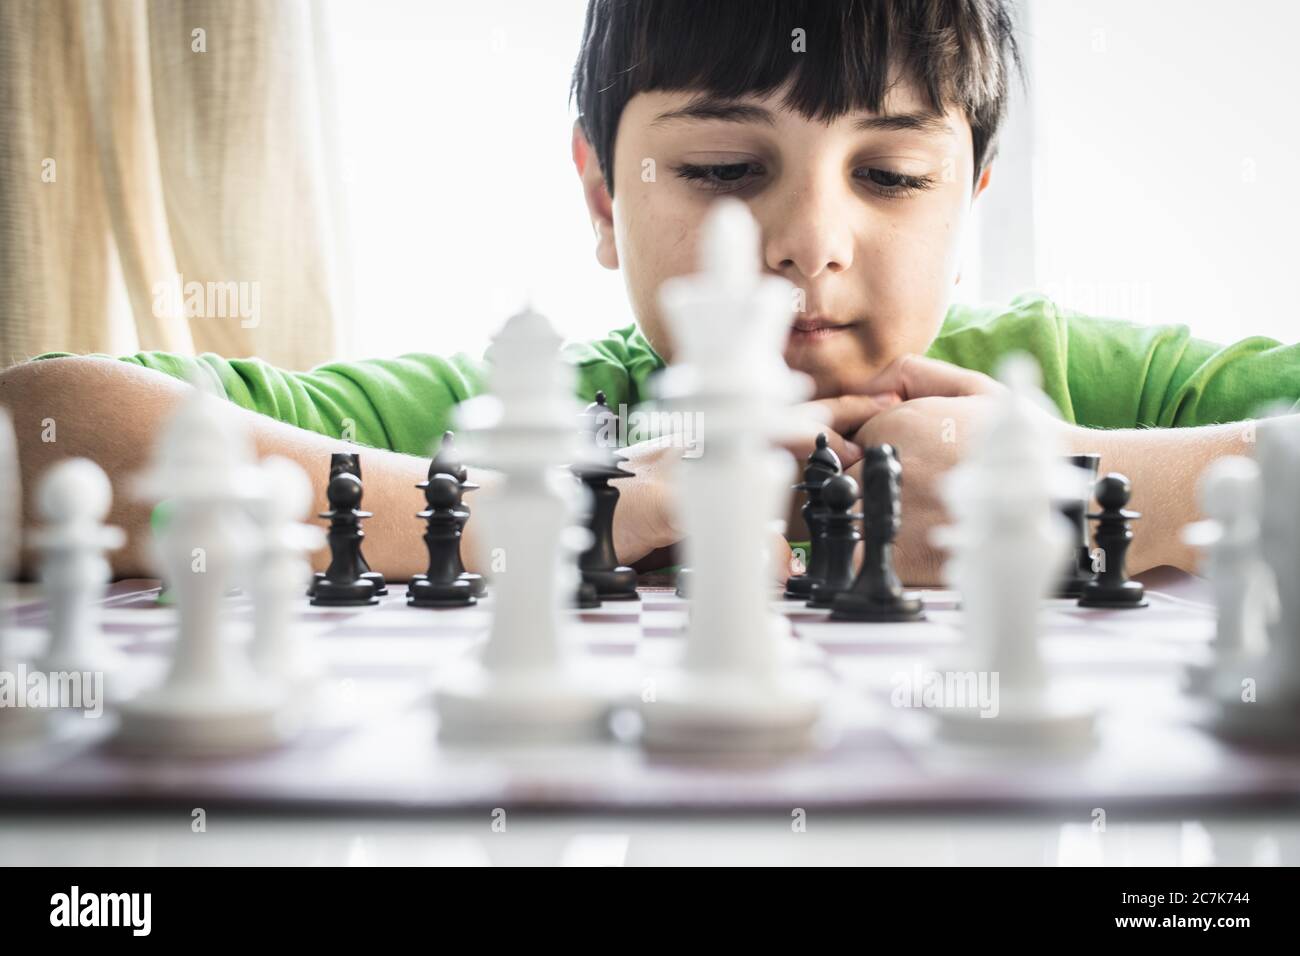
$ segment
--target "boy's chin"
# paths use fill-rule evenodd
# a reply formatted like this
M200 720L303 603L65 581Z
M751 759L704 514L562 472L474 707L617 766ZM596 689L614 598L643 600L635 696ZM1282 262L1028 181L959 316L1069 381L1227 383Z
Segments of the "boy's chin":
M853 386L867 381L876 369L873 364L865 361L855 343L838 343L824 342L807 345L787 345L783 355L787 366L795 371L804 373L812 379L815 390L811 398L817 399L833 397L858 391Z

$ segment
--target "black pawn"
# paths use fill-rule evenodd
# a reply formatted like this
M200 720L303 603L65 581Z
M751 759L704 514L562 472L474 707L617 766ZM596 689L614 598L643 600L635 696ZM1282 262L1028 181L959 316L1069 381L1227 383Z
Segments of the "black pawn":
M810 536L808 560L805 573L788 577L784 595L786 599L805 600L811 596L814 585L824 581L826 576L825 516L828 510L822 501L822 489L826 481L841 471L840 459L829 446L826 433L819 433L816 439L816 447L807 460L801 482L792 488L805 494L805 501L801 511Z
M594 402L582 412L585 446L588 452L588 460L573 465L571 470L591 492L593 505L585 523L593 538L592 543L577 559L583 583L593 585L600 600L638 600L636 572L630 567L620 565L613 543L613 522L620 491L609 482L633 476L622 465L627 459L614 448L617 417L608 407L605 392L597 391Z
M858 498L858 484L850 475L840 474L830 478L822 485L822 500L828 510L825 517L826 527L823 541L826 553L825 579L814 585L806 606L824 608L831 606L837 594L850 588L854 581L853 566L854 553L861 536L856 527L857 516L851 511Z
M864 553L861 567L850 589L835 595L830 616L833 621L902 622L924 620L920 597L905 593L893 566L892 549L899 529L901 517L901 464L893 447L888 444L868 448L864 455L862 488Z
M341 473L349 473L361 481L360 459L357 453L332 453L329 476L331 480ZM361 576L374 584L376 596L385 596L388 592L385 579L382 573L371 570L362 553L358 557L362 571ZM316 573L308 591L309 596L314 595L316 584L325 576L320 572Z
M423 484L427 508L417 515L426 521L425 541L429 563L425 574L412 580L408 586L407 601L409 606L434 608L465 607L476 603L470 583L460 577L461 567L458 559L462 524L461 499L461 485L453 475L436 474Z
M1061 502L1057 507L1070 524L1074 541L1072 559L1058 584L1056 598L1077 598L1081 596L1086 585L1093 577L1089 530L1087 518L1087 497ZM1071 455L1067 460L1070 465L1089 474L1089 486L1095 485L1101 456L1094 454Z
M1100 512L1087 514L1087 518L1096 521L1095 543L1100 552L1101 564L1095 575L1084 587L1078 606L1116 609L1145 607L1143 584L1128 579L1125 570L1126 553L1134 538L1129 523L1139 518L1141 514L1124 508L1130 500L1131 490L1127 477L1117 473L1110 473L1096 483L1095 497L1100 507Z
M318 606L374 605L378 603L373 581L362 576L361 545L364 535L360 522L371 515L358 509L362 494L361 482L356 476L344 471L332 476L327 488L327 499L331 509L319 516L330 521L327 535L332 560L326 571L316 580L311 603Z
M460 522L461 537L471 514L470 508L463 500L463 494L481 487L468 479L468 471L456 453L453 431L445 431L439 449L430 464L426 481L417 483L416 488L424 489L432 478L439 474L450 475L458 481L462 496L462 500L457 510ZM473 594L478 599L486 594L486 580L479 574L465 570L459 545L454 559L459 569L458 577L468 583ZM411 583L420 579L423 575L412 575Z

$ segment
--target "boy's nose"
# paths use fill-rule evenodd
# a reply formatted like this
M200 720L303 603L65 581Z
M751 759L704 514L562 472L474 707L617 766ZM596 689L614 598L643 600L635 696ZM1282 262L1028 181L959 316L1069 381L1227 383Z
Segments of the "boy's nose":
M783 201L763 210L759 218L763 231L765 264L769 270L789 278L791 273L806 279L813 279L825 272L841 272L851 267L853 260L853 242L848 217L853 205L850 197L835 197L831 190L823 188L806 188L789 192Z

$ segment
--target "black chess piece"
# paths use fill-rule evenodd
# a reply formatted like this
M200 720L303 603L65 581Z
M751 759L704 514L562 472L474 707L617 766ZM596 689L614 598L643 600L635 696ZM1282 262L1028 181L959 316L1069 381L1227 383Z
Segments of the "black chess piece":
M316 580L311 604L321 606L373 605L378 603L374 581L363 576L360 552L364 535L360 522L371 515L358 509L362 495L361 481L350 472L342 471L332 477L327 487L327 499L331 509L319 516L330 521L327 535L332 560L326 571Z
M905 593L893 565L892 549L901 523L901 465L894 447L886 444L867 448L864 455L862 487L864 555L859 571L850 588L835 595L831 608L831 620L869 622L903 622L924 620L922 601L918 596Z
M583 582L593 585L600 600L630 601L638 600L636 571L620 564L613 543L613 522L620 491L609 482L633 476L622 464L628 459L617 450L616 414L608 407L605 392L597 391L594 401L582 413L585 459L570 467L591 493L592 505L586 524L593 537L592 543L577 559Z
M427 523L424 538L428 555L428 567L425 574L413 579L408 586L407 601L408 606L431 608L465 607L477 603L470 582L461 577L461 566L458 558L463 521L461 509L462 485L453 474L434 474L423 486L427 508L417 515Z
M331 472L333 474L336 459L340 469L345 469L359 480L364 488L360 462L360 455L356 453L336 453L332 455ZM385 596L388 592L384 575L371 569L362 552L358 550L358 556L362 571L362 577L373 582L376 596Z
M1099 553L1096 574L1084 587L1078 603L1082 607L1112 608L1117 609L1145 607L1144 586L1139 582L1128 580L1125 569L1126 553L1133 540L1130 522L1141 517L1140 513L1125 509L1131 495L1130 481L1122 474L1110 473L1097 481L1095 495L1101 511L1087 514L1087 518L1096 521L1095 543Z
M332 453L329 476L331 481L338 473L349 473L361 481L360 460L359 455L355 453ZM375 584L375 596L385 596L388 592L385 579L382 573L371 570L363 554L358 554L362 571L361 576ZM314 595L316 585L325 575L317 571L309 587L308 596Z
M1079 498L1060 502L1057 508L1070 524L1074 541L1072 559L1058 584L1055 596L1059 598L1077 598L1081 596L1084 588L1093 576L1089 529L1087 518L1088 502L1085 494ZM1088 473L1088 488L1095 485L1101 456L1097 454L1070 455L1067 460L1070 465Z
M417 483L416 488L424 489L432 478L439 474L451 475L458 481L463 497L457 509L460 525L457 550L454 559L459 570L458 577L468 582L472 593L477 599L486 595L486 583L482 575L465 570L459 543L463 538L463 534L471 514L470 508L463 500L464 493L477 490L481 487L468 479L468 471L457 455L453 431L445 431L438 451L431 461L426 481ZM412 584L424 576L418 574L411 577Z
M851 588L854 579L853 564L854 553L861 536L856 527L857 516L851 511L859 496L857 482L846 473L830 477L822 486L822 501L827 508L823 541L826 553L825 579L814 584L810 598L806 603L808 607L829 608L838 594Z
M589 609L601 607L602 601L595 585L591 582L579 580L578 588L575 593L572 607L579 609Z
M806 499L801 511L809 536L809 554L805 573L789 576L783 597L795 600L806 600L811 596L814 585L825 580L826 549L824 545L826 507L822 501L822 488L826 480L841 472L841 463L835 452L829 448L826 433L818 433L816 440L816 447L807 459L801 482L793 486L793 490L803 492Z

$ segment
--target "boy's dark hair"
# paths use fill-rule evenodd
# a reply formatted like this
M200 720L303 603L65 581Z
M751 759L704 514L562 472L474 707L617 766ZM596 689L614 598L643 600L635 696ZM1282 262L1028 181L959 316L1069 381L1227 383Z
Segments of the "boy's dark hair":
M583 130L597 157L612 196L614 140L624 106L636 93L654 90L698 90L725 98L768 94L790 83L786 104L806 117L830 121L852 110L880 111L895 65L917 85L936 113L951 105L963 110L971 125L976 179L994 155L996 133L1005 114L1010 75L1020 65L1008 0L589 0L581 50L573 73L571 95L576 102ZM802 29L807 52L794 52L795 29Z

